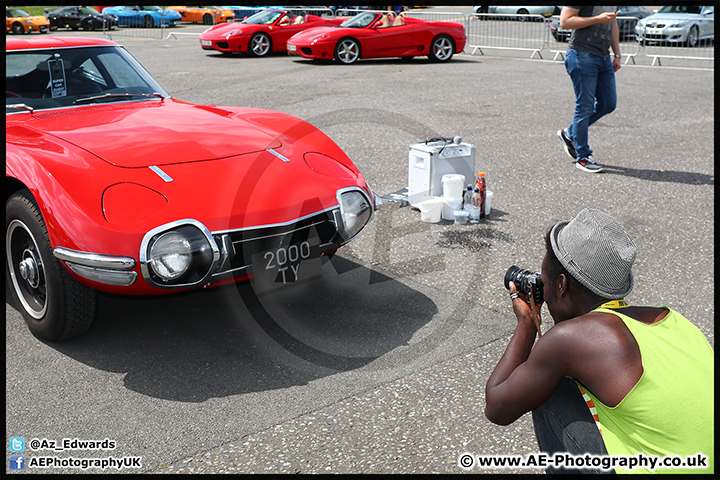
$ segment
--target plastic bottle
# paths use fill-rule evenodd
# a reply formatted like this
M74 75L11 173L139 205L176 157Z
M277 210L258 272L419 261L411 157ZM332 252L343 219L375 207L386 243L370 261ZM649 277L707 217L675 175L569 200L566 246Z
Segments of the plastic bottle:
M478 175L478 191L480 198L480 202L479 206L480 206L479 218L485 218L485 205L487 188L486 184L485 173L481 171Z
M480 216L480 203L481 199L479 189L480 188L476 187L472 196L471 207L469 213L469 217L470 223L478 223Z
M463 197L463 209L469 212L472 204L472 197L473 191L472 187L469 183Z

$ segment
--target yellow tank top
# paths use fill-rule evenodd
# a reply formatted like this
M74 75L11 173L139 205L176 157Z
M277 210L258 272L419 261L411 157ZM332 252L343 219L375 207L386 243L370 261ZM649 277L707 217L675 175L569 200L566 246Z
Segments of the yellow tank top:
M608 453L612 456L633 456L639 454L660 457L674 456L695 458L691 463L699 465L697 453L707 456L707 468L657 468L653 470L637 468L630 470L616 467L616 473L714 473L714 351L701 331L680 314L672 310L661 321L650 325L639 322L615 310L599 308L594 311L616 314L625 323L637 342L641 355L643 374L638 382L617 406L611 407L604 405L593 394L582 387L594 403L596 416Z

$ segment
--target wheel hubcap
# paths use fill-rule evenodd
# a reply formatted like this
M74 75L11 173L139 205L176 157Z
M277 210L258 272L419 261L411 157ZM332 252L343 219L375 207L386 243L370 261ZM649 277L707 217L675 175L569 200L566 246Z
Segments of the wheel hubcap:
M20 276L33 288L37 289L39 285L39 274L37 266L38 262L35 256L34 252L26 249L23 253L24 259L20 262L19 267Z
M354 61L357 57L358 53L356 43L347 41L342 43L338 51L338 55L341 60L345 63L350 63Z
M443 38L439 40L435 43L434 53L437 58L442 60L447 59L452 49L452 46L448 40Z
M26 225L17 219L9 223L6 234L6 254L11 277L12 285L25 311L35 319L40 319L45 315L47 308L47 288L44 268L35 239Z
M256 54L260 55L264 55L266 53L269 46L269 43L265 37L260 36L255 38L253 44L253 50Z

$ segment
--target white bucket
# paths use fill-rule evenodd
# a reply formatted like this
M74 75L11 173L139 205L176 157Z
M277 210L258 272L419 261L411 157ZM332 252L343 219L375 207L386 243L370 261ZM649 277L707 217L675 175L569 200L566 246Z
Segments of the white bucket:
M485 216L488 216L490 212L493 194L493 192L488 190L487 192L486 190L485 206L484 204L485 210Z
M436 223L440 221L441 216L443 209L443 199L440 197L423 197L423 200L419 203L417 205L421 213L421 221L429 223Z
M461 174L446 174L442 176L441 182L443 189L443 198L448 202L453 202L459 200L461 203L464 192L464 188L465 176Z
M448 200L443 198L442 215L443 220L454 220L454 211L459 210L462 204L462 199L452 199Z

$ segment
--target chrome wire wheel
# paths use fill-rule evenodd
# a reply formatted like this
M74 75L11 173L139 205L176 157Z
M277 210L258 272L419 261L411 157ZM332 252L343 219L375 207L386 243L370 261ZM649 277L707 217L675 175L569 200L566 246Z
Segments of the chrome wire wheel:
M350 37L339 41L335 50L335 58L340 62L344 64L351 64L357 61L360 56L360 46L358 42Z
M451 59L454 52L454 45L452 39L446 35L440 35L433 40L431 44L429 56L431 60L443 62Z
M250 45L250 52L254 55L260 57L269 54L271 42L269 37L262 33L257 33L251 38Z
M42 319L47 310L47 288L45 268L40 255L40 250L36 241L27 225L18 219L14 219L8 226L6 232L6 251L12 286L26 312L35 319Z

